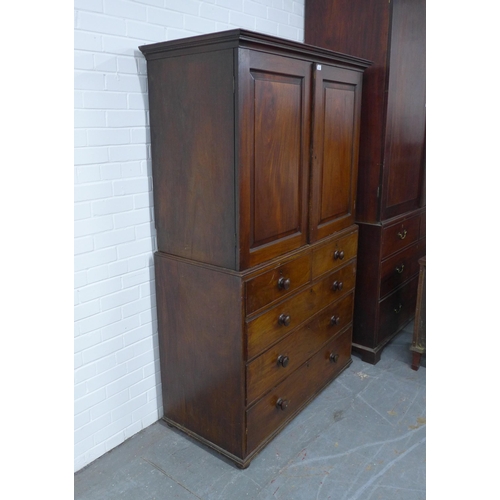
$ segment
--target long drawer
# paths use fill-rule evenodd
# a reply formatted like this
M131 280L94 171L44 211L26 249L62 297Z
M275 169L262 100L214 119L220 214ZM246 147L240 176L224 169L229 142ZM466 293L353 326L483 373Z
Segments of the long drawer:
M382 262L381 267L380 294L381 299L393 290L418 273L418 264L417 260L418 243L415 243Z
M296 330L266 351L247 366L247 404L250 404L263 394L285 378L317 351L320 347L332 337L341 331L352 322L353 304L353 291L339 300L328 306L312 318L310 322Z
M352 328L348 327L342 334L334 338L323 347L312 357L273 389L246 412L247 418L247 453L251 453L256 448L265 440L272 435L287 422L313 397L330 381L351 362L351 348Z
M247 340L247 360L250 360L278 341L330 303L344 295L354 288L356 269L355 260L313 284L306 289L279 303L260 315L248 321L246 326Z
M417 215L383 228L381 238L381 258L384 259L396 252L410 245L418 240L420 236L420 215Z

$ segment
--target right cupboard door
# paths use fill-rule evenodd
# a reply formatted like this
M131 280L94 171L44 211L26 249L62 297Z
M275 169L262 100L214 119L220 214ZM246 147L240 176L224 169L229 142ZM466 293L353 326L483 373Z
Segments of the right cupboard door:
M310 238L311 243L321 239L354 223L356 194L361 101L362 73L316 63L314 67L312 165L311 187Z

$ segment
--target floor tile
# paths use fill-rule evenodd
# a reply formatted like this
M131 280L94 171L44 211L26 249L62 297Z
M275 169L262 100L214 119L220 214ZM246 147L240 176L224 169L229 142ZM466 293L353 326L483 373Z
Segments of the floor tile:
M426 400L426 377L425 358L418 371L411 370L411 354L410 349L413 327L411 323L384 349L379 363L370 366L354 354L352 364L279 433L253 460L247 469L241 470L227 459L161 421L150 426L75 474L75 500L132 500L175 499L232 500L236 499L337 500L425 500Z

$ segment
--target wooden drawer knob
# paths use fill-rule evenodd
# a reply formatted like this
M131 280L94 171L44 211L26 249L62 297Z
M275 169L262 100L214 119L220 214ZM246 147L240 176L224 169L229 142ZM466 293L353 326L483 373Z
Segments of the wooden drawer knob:
M288 365L289 361L289 357L285 355L279 355L277 361L279 366L285 367Z
M341 260L345 259L344 258L344 251L342 250L336 250L334 253L334 260L340 259Z
M335 353L331 353L329 358L331 363L337 363L337 362L339 358L339 354Z
M290 325L291 319L290 315L286 314L281 314L278 319L278 323L283 326L288 326Z
M287 409L289 403L288 400L280 398L279 398L276 403L276 407L284 411L285 410Z
M339 281L334 281L334 283L332 285L332 290L335 291L341 291L343 288L343 282Z
M291 284L290 279L282 277L278 279L278 288L281 290L287 290L289 289Z
M338 316L333 315L330 320L330 325L335 326L333 325L338 325L340 322L340 317Z

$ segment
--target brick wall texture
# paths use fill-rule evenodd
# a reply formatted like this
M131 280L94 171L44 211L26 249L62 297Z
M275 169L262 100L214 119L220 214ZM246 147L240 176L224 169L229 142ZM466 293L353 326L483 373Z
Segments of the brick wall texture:
M74 112L75 189L74 194L74 295L74 430L75 472L160 418L162 410L153 260L156 243L153 210L146 60L138 49L139 45L236 28L244 28L303 42L304 0L75 0L74 21Z

